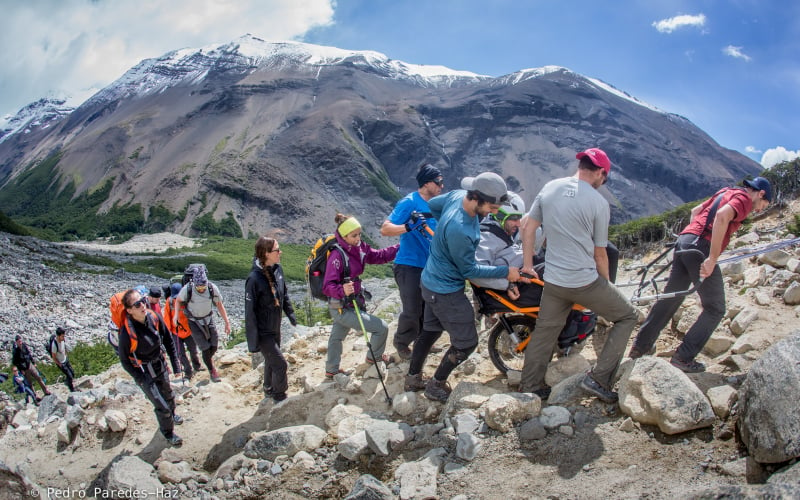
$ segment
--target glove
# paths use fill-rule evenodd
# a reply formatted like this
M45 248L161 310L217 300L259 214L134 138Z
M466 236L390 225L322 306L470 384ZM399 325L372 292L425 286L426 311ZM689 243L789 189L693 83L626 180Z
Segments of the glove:
M291 325L296 327L297 325L297 320L295 314L291 313L293 314L288 315L288 319L289 319Z
M414 230L421 230L422 228L427 222L424 216L417 212L412 212L412 213L409 219L404 225L407 231L410 232Z

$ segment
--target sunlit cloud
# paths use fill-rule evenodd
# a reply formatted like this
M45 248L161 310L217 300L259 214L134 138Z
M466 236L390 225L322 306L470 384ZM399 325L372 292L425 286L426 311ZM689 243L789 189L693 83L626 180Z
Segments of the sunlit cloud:
M745 152L749 154L755 154L762 153L762 151L753 146L746 146L745 148Z
M788 150L782 146L777 146L779 147L769 149L763 154L760 163L765 168L770 168L779 163L792 160L796 158L800 157L800 151L794 151Z
M701 28L705 25L706 17L703 13L695 15L680 15L670 18L660 20L652 23L656 30L662 33L671 33L679 28L688 27L696 27Z
M747 62L751 61L752 58L741 51L742 47L732 46L734 45L728 45L721 50L726 55L736 58L740 58Z

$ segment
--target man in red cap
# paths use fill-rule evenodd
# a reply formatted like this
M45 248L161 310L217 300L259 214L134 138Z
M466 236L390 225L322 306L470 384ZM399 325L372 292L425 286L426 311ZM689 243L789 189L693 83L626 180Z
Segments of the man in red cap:
M557 339L572 305L577 303L592 310L614 324L594 367L581 382L582 389L608 403L617 403L618 395L612 390L614 375L624 354L628 340L637 321L637 311L609 280L608 256L606 251L610 213L608 202L596 191L607 181L611 163L606 154L598 148L592 148L575 155L579 161L577 173L573 176L553 180L547 183L537 196L528 214L528 220L523 227L523 271L534 275L533 258L537 227L544 225L547 229L548 250L545 257L544 287L540 307L540 311L532 341L526 349L521 381L521 391L534 393L546 400L551 390L544 382L546 370L556 345Z

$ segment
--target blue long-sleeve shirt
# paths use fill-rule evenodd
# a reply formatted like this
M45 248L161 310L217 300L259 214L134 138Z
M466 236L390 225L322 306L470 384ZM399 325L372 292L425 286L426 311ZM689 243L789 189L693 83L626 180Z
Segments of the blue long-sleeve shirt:
M505 278L508 274L508 266L493 266L477 264L475 257L475 252L480 240L479 216L471 216L463 209L463 200L466 194L465 190L456 190L429 200L430 211L439 222L431 246L431 253L423 270L421 279L422 283L428 290L442 294L453 293L464 289L465 280L475 278Z

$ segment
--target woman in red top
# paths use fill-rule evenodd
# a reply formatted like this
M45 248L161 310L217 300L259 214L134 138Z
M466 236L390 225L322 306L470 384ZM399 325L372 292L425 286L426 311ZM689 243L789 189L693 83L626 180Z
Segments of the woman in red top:
M694 359L701 350L725 314L725 297L722 276L716 261L729 242L731 235L740 227L743 220L753 211L759 212L767 208L772 199L772 191L769 182L761 176L751 180L744 180L744 188L726 188L719 191L707 201L692 210L690 222L678 238L669 279L664 289L665 293L686 290L699 280L704 280L697 290L704 310L688 331L671 360L672 365L688 373L705 372L705 366ZM661 299L654 305L639 332L629 354L630 358L637 358L652 351L661 330L677 311L685 297ZM696 252L679 253L679 250L700 250Z

